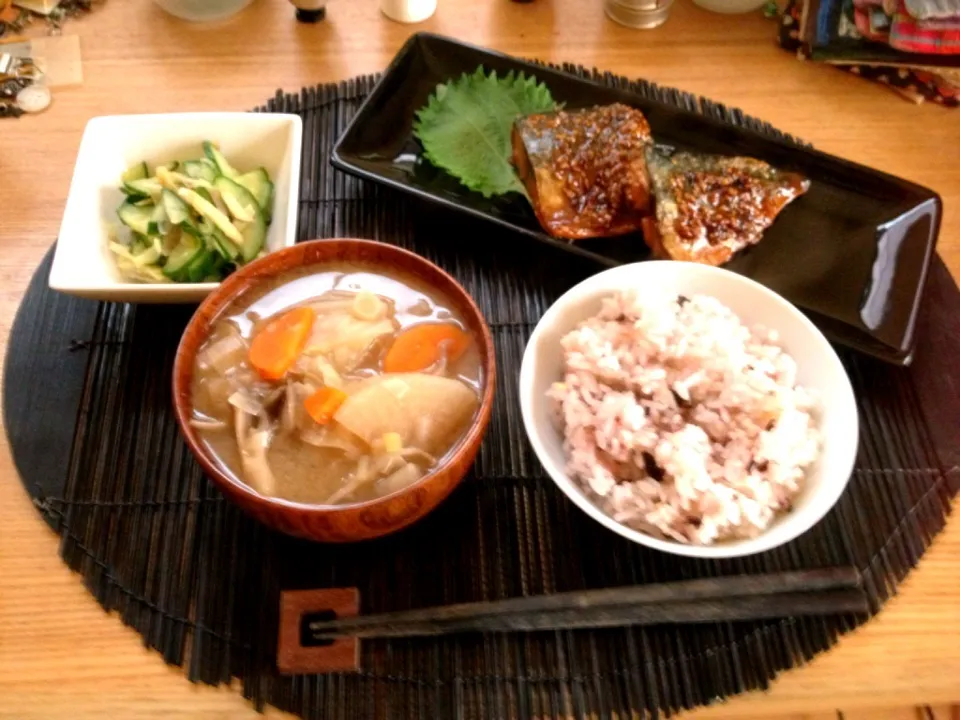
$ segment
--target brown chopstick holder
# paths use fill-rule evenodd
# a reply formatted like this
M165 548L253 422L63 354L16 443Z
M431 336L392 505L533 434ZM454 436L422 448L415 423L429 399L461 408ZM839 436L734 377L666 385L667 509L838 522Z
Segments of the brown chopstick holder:
M330 589L283 591L280 598L280 615L277 660L278 670L284 674L301 674L347 672L359 671L359 639L354 637L343 637L332 640L314 641L308 626L312 623L354 617L359 613L359 591L355 588L334 588Z

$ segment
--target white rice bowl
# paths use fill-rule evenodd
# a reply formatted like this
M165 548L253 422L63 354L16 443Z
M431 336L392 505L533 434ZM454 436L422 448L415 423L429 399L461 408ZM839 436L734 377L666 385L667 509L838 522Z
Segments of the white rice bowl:
M702 295L672 297L634 291L620 291L602 301L601 312L565 335L561 340L565 372L562 380L554 384L548 394L555 401L568 458L567 469L607 514L625 525L679 541L700 544L741 537L754 537L767 528L777 514L790 510L819 451L820 439L814 416L816 403L810 392L796 384L796 363L777 344L777 331L746 327L733 312L713 297Z
M839 498L852 471L858 440L856 406L848 379L832 347L802 314L770 290L726 270L686 263L650 262L616 268L593 277L566 293L541 319L525 351L520 383L522 416L533 448L550 476L567 495L597 520L630 539L674 553L707 557L728 557L766 550L796 537L818 521Z

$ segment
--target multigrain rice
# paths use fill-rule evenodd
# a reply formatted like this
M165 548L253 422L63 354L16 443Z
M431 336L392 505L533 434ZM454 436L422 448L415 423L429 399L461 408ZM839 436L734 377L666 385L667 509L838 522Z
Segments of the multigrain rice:
M564 378L550 389L563 431L568 471L606 514L628 527L681 542L704 545L724 540L757 536L790 507L802 489L807 469L817 458L821 443L816 424L816 401L811 392L796 384L796 362L779 345L776 331L745 326L731 310L710 296L653 297L634 292L622 292L604 300L600 313L563 337Z

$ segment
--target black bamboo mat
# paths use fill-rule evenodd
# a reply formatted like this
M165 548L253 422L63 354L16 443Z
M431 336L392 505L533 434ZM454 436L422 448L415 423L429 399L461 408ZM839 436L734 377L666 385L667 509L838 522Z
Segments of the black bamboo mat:
M878 611L944 524L960 454L956 436L960 406L947 388L956 384L955 362L960 338L960 294L940 260L933 267L915 364L905 370L847 353L845 359L860 402L862 440L855 476L835 510L814 529L790 545L756 557L716 563L654 553L614 536L573 507L544 475L524 440L515 383L526 336L553 298L597 268L584 261L437 210L332 170L328 150L376 79L369 77L277 96L262 109L301 113L305 126L298 237L371 237L413 249L450 270L476 298L493 328L499 355L498 398L487 438L472 474L438 510L408 530L382 540L349 546L322 546L287 538L259 526L221 498L181 442L170 409L169 381L174 351L191 309L88 302L47 291L48 257L35 276L10 336L3 407L15 463L38 508L62 538L61 553L104 607L118 614L170 663L184 665L189 679L214 684L239 676L246 697L312 718L461 718L664 715L767 685L777 672L803 663L867 617L811 618L709 625L365 642L359 675L280 677L274 669L280 589L357 586L365 613L655 581L851 564L863 570L873 609ZM598 74L599 79L768 133L777 131L724 106L647 83Z

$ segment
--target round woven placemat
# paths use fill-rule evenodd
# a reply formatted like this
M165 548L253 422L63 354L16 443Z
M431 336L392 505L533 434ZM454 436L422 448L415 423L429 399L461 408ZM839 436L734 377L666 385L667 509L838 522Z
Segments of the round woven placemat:
M106 609L115 610L172 664L186 664L189 679L214 684L240 677L245 696L310 718L574 716L674 712L765 685L779 671L803 663L866 617L793 618L774 621L364 642L359 674L283 677L275 669L279 591L283 589L358 586L366 612L675 579L853 564L862 571L874 612L889 597L944 523L960 451L950 429L960 426L957 401L938 390L960 343L960 294L939 259L931 275L915 367L904 370L845 353L860 405L862 441L854 479L834 511L814 529L790 545L756 557L720 562L686 560L649 551L614 536L570 505L545 477L527 445L518 412L516 377L526 337L555 296L595 269L584 261L509 237L337 172L328 166L329 149L376 80L368 77L276 96L264 109L299 113L305 128L298 237L366 236L412 248L450 270L476 298L493 328L500 363L499 394L487 439L471 476L435 513L404 532L382 540L349 546L322 546L276 535L221 499L180 440L170 409L169 380L175 346L192 309L88 302L48 291L49 255L32 280L9 340L3 410L17 468L42 515L62 537L61 554ZM764 133L777 131L718 104L651 84L596 74L597 79Z

